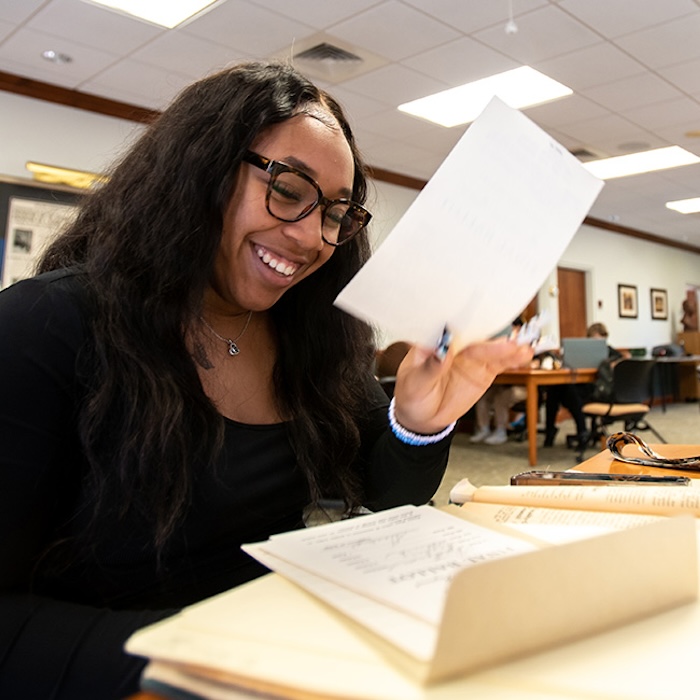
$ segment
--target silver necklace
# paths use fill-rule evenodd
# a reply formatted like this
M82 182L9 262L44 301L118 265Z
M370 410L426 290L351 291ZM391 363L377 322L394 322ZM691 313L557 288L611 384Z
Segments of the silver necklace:
M235 356L240 353L240 349L236 343L245 333L248 328L253 312L251 309L248 314L245 324L241 332L233 339L224 337L217 333L204 318L205 317L199 316L202 322L214 336L228 345L228 352L230 356Z

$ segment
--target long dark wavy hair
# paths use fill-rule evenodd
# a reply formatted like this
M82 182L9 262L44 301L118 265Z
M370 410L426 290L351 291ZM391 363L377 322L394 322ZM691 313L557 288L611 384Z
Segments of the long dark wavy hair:
M204 393L185 339L185 330L200 313L204 291L210 282L223 228L223 215L245 152L262 129L289 119L309 104L321 104L336 117L352 150L354 161L353 200L363 203L367 194L366 173L349 125L339 104L287 64L248 62L220 72L187 87L111 171L109 181L89 196L74 223L52 244L39 262L39 272L78 266L85 274L94 311L91 323L94 340L89 393L79 416L79 433L90 467L87 498L97 516L122 515L131 507L153 523L153 544L160 549L186 510L191 494L193 455L213 465L223 442L223 419ZM280 349L273 374L282 414L291 416L290 436L298 463L308 480L312 501L328 494L343 498L349 508L360 504L362 493L350 466L359 448L359 424L367 399L367 377L372 358L373 335L369 326L333 308L332 300L370 255L365 232L339 248L319 270L286 292L270 311Z

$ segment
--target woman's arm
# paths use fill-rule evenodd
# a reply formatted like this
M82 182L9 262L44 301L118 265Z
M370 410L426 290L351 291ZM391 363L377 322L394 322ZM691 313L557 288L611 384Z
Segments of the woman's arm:
M434 444L417 446L406 444L396 437L389 426L388 413L388 400L379 384L374 382L374 402L367 414L367 427L363 436L363 445L371 444L363 471L366 500L364 505L371 510L379 510L409 503L419 505L428 502L438 489L447 465L452 434Z
M32 595L33 578L38 560L54 537L59 515L78 502L82 466L76 428L77 404L82 390L75 372L78 349L83 341L83 313L73 294L79 287L75 282L54 273L52 282L28 280L0 293L0 514L0 698L42 699L121 698L136 690L143 660L122 653L123 641L137 628L168 615L168 611L112 611L56 600L46 591L43 596Z

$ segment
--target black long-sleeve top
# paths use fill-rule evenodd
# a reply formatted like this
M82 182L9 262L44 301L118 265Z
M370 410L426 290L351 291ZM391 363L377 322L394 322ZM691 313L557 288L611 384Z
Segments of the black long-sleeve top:
M270 535L302 526L302 513L309 500L307 484L296 464L284 424L246 425L225 419L225 445L217 470L204 470L196 480L190 508L157 563L146 525L134 515L103 525L93 549L81 557L54 556L89 524L90 508L81 485L88 469L77 431L77 415L86 394L79 351L90 339L86 331L88 304L82 276L78 271L57 271L17 283L0 294L0 698L71 700L120 699L136 691L144 660L124 654L123 643L134 630L162 618L180 608L261 575L266 570L240 550L241 543L267 539ZM377 384L357 460L369 506L375 509L428 501L438 487L447 462L449 438L435 445L418 447L402 444L387 427L385 395Z

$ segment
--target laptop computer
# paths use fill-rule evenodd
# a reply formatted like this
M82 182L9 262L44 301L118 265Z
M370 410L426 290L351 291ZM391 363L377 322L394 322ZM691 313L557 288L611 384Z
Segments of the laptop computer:
M570 369L593 368L597 368L602 361L608 357L608 349L606 339L586 338L563 338L561 342L561 346L563 357L563 366Z

